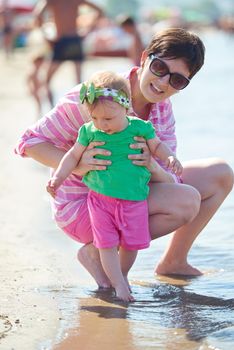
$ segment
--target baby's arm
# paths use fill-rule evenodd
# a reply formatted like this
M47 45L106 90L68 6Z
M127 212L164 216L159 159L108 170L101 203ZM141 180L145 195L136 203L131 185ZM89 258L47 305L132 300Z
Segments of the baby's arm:
M60 162L58 167L53 175L53 176L49 181L47 186L47 190L54 198L57 189L62 183L71 173L76 167L80 160L82 155L86 148L86 147L77 142L76 142L72 148L64 155Z
M158 138L148 139L147 142L148 146L153 157L157 157L158 158L165 164L167 168L171 169L174 174L180 175L182 174L183 168L180 162L176 157L174 154L164 142L161 142Z

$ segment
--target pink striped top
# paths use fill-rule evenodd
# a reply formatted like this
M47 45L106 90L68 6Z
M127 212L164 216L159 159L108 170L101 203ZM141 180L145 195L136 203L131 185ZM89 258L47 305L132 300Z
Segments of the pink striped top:
M73 145L77 138L78 130L81 125L88 120L88 116L79 100L79 95L80 85L76 85L70 92L65 95L53 109L35 124L30 127L25 131L15 149L15 153L25 157L25 149L34 145L45 142L49 142L53 144L57 147L66 151ZM52 204L54 217L58 225L62 228L70 224L77 218L80 206L86 199L88 188L82 183L81 178L75 175L71 174L60 187ZM175 123L170 100L168 99L152 106L149 116L149 119L155 127L158 137L163 141L175 152L176 148ZM134 112L131 107L129 114L134 115ZM125 77L129 78L131 72Z

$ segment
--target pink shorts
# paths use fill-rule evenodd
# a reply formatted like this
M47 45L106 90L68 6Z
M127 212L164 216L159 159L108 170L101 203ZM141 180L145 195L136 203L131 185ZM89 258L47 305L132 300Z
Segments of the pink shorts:
M148 208L147 201L133 201L118 199L99 194L93 191L89 191L88 198L88 206L93 234L94 238L93 243L97 248L110 248L120 246L128 250L137 250L149 247L150 243L150 236L148 224Z
M90 220L89 213L87 205L87 197L86 197L83 202L80 206L78 212L78 214L76 220L71 223L67 226L62 228L62 229L68 236L77 241L84 244L91 243L93 240L93 235Z

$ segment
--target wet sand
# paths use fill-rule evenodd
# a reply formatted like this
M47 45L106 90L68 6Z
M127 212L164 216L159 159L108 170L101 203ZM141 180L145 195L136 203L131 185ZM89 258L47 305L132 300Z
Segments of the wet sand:
M1 150L0 165L0 215L1 231L0 260L1 269L0 276L0 349L5 350L31 350L39 348L39 344L45 340L55 337L61 321L61 315L58 302L53 295L41 293L42 288L58 289L71 281L82 284L84 279L87 284L92 283L76 261L76 247L70 240L57 229L51 218L49 199L45 191L45 186L48 176L48 170L29 159L24 160L14 154L13 149L19 136L25 128L36 120L36 110L33 102L28 94L25 80L28 61L28 56L19 52L7 63L4 57L0 55L1 73L0 99L1 111L0 146Z

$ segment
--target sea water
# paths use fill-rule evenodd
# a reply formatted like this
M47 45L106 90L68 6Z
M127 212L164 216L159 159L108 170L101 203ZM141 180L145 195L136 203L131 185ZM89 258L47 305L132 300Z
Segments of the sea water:
M210 344L210 349L216 349L229 350L234 348L234 255L233 251L234 241L234 193L232 192L226 200L218 212L196 241L189 256L190 263L205 272L204 276L188 280L164 279L160 282L152 276L153 268L163 251L170 237L166 237L153 242L150 249L141 253L137 263L133 270L133 276L137 279L143 280L146 284L150 281L156 283L154 287L142 287L143 295L139 292L140 296L148 300L144 305L141 312L137 312L137 307L133 306L132 317L144 319L148 322L167 328L176 329L183 329L185 337L196 342L198 350L203 344ZM185 160L215 156L223 158L234 168L234 143L233 138L234 126L233 95L234 77L234 36L220 32L210 32L202 35L206 48L206 60L204 66L188 88L173 97L173 102L178 140L178 153L179 159ZM167 341L156 349L168 349ZM182 348L191 349L188 345Z

